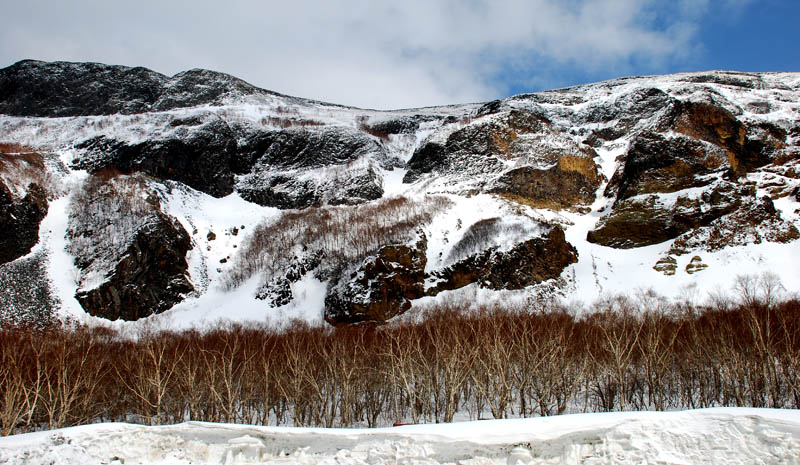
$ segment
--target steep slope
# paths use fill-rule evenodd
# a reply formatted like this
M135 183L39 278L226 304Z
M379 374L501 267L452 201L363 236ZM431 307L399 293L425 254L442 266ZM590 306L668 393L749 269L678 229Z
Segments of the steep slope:
M619 79L479 104L383 112L323 104L262 90L227 75L195 69L170 78L145 69L92 64L23 62L0 71L0 142L36 149L4 150L5 166L26 166L48 185L8 174L7 228L34 232L14 235L25 243L4 249L11 263L43 256L56 315L133 319L170 310L156 320L190 326L221 318L280 322L293 317L334 323L379 322L440 299L486 300L577 299L590 301L602 295L651 287L669 297L688 298L717 289L729 290L736 274L778 272L788 291L800 291L800 278L792 271L800 255L800 74L713 72ZM25 160L21 152L52 154L47 162ZM16 281L0 267L0 279ZM86 298L92 288L105 297ZM87 189L107 196L86 196Z

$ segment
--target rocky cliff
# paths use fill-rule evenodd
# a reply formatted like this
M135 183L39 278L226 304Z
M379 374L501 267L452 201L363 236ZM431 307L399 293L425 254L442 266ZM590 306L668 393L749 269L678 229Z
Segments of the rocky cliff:
M380 323L438 299L465 298L466 305L494 299L562 298L591 300L605 294L649 288L673 297L730 286L733 273L779 272L788 290L800 291L800 277L789 271L800 255L800 74L713 72L622 79L468 105L382 112L326 104L265 91L225 74L196 69L170 77L145 69L85 63L23 61L0 71L0 223L5 231L0 243L0 281L19 282L10 272L36 262L40 286L53 315L86 313L104 318L132 320L164 312L191 324L221 318L277 321L295 317L334 323ZM5 299L2 315L19 315L13 300Z

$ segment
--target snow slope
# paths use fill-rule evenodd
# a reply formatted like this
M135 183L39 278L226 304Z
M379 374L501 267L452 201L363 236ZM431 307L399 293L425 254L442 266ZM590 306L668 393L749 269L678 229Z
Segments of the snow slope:
M512 420L499 420L433 425L417 425L368 430L262 427L191 422L176 425L147 427L127 424L100 424L0 438L0 465L57 463L65 465L114 464L394 464L585 464L589 465L614 464L800 464L800 411L726 408L678 412L642 412L587 414Z
M736 274L776 273L788 292L800 292L800 276L795 269L800 257L800 241L783 243L763 242L729 246L715 251L697 250L677 257L676 274L668 276L652 268L670 249L674 240L634 249L617 249L587 242L587 233L612 210L615 198L603 195L608 182L621 168L621 160L637 131L654 130L658 116L637 117L637 92L655 89L683 102L713 102L734 114L739 121L754 125L768 122L788 132L786 151L798 150L797 122L800 117L800 73L765 73L755 74L711 72L628 78L514 97L499 102L504 110L520 110L545 117L555 132L534 141L537 148L588 147L587 139L597 131L629 124L626 135L592 145L602 181L593 203L582 210L534 209L491 194L475 192L475 185L488 186L496 173L474 176L427 176L407 184L402 181L409 167L390 167L357 158L352 166L374 165L381 175L384 197L402 195L413 199L443 193L453 200L453 207L438 215L424 228L428 241L427 271L447 264L449 253L472 224L495 217L520 226L528 235L496 238L489 246L504 245L541 234L543 224L562 225L568 242L578 250L579 262L564 269L559 283L544 283L548 294L588 304L603 296L652 289L670 299L703 298L715 291L730 291ZM477 104L381 112L320 104L270 93L232 94L219 103L138 114L49 118L0 115L0 142L13 142L57 153L67 167L81 142L101 136L130 144L183 137L193 128L175 122L219 120L244 130L277 130L276 121L313 122L321 127L347 128L351 130L409 119L417 121L415 130L375 138L390 159L406 162L426 142L443 142L458 130L492 121L496 114L480 114L484 106ZM294 284L292 304L274 309L253 297L259 284L255 279L230 292L221 286L249 232L258 224L283 214L279 210L246 202L237 192L219 199L168 180L160 194L167 213L176 217L192 237L193 247L188 256L190 278L196 292L171 310L140 323L182 327L203 326L220 320L281 322L292 317L321 323L326 283L309 276ZM45 249L50 261L50 276L62 306L61 315L88 321L75 298L77 272L64 249L68 197L54 201L41 229L40 247ZM748 174L745 181L754 184L759 196L769 194L775 183L782 183L783 193L773 201L785 221L800 228L800 204L790 192L800 185L798 179L767 167ZM540 293L541 289L493 292L473 286L420 299L413 306L465 294L480 300L524 299ZM503 160L505 170L520 166L549 167L535 151L516 159ZM86 175L85 171L64 169L62 184L76 186ZM696 255L709 267L694 275L684 270ZM298 179L323 175L327 167L304 172ZM689 191L658 195L664 203ZM208 232L215 232L216 239L208 240Z

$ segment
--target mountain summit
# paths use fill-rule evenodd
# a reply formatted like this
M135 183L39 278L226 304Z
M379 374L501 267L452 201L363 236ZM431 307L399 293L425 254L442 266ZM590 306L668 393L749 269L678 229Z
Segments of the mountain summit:
M196 69L168 77L146 69L88 63L22 61L0 71L0 260L0 320L26 322L55 317L164 320L175 326L194 326L221 319L281 322L292 317L336 324L381 322L447 298L470 306L493 301L528 303L556 298L589 301L602 296L653 289L668 298L690 299L718 289L729 290L737 274L776 273L789 291L799 291L800 228L800 74L719 71L621 79L507 98L486 103L391 111L364 110L291 97L260 89L226 74Z

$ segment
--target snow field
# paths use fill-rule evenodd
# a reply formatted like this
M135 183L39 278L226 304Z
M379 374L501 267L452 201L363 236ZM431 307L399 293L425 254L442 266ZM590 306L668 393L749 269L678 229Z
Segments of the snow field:
M641 412L586 414L511 420L495 420L433 425L415 425L370 430L266 427L191 422L169 426L138 426L127 424L99 424L0 438L0 464L27 464L57 463L66 465L89 464L300 464L498 464L626 465L631 464L800 464L800 412L789 410L725 408L677 412Z

